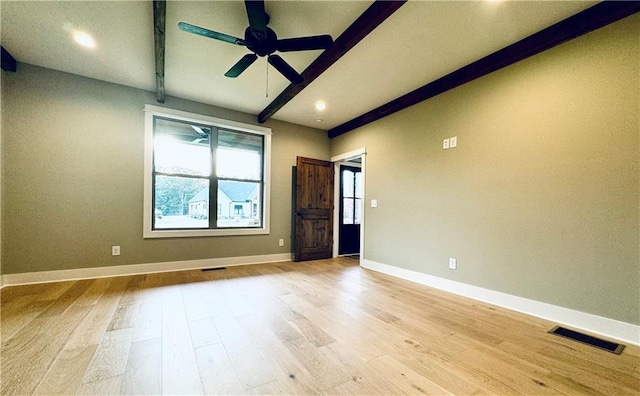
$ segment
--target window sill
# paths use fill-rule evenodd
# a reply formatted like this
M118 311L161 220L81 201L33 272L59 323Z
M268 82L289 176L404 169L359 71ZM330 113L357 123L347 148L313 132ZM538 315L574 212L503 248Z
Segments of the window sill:
M143 234L143 238L171 238L194 237L207 237L230 236L262 235L268 235L270 232L268 228L254 228L250 229L227 229L205 230L144 230Z

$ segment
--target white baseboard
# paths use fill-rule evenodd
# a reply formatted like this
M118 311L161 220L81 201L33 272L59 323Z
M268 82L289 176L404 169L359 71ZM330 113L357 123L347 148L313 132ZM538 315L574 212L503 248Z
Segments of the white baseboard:
M636 345L640 345L640 326L574 310L479 287L426 274L368 260L362 259L361 266L365 268L466 297L530 315L568 326L622 341Z
M291 252L290 253L276 254L238 257L217 258L194 260L153 263L124 265L116 266L48 271L12 274L2 275L1 284L5 286L52 282L85 279L164 272L233 266L253 264L291 261Z

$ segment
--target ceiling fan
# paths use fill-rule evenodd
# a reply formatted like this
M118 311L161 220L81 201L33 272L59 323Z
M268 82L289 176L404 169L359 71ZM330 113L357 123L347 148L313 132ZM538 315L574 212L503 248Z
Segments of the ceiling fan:
M225 73L225 77L236 78L249 67L257 58L267 56L268 62L293 84L300 84L304 78L274 51L284 52L327 49L334 43L331 35L324 35L279 39L274 31L267 26L270 19L269 15L265 13L264 1L245 0L245 5L248 17L249 25L246 29L243 39L182 22L177 23L180 29L187 32L237 45L244 46L253 52L243 57Z

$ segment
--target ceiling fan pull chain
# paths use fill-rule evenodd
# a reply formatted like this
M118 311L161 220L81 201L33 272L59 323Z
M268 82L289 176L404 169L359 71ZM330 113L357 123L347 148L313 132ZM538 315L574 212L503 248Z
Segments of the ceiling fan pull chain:
M265 62L266 68L266 86L265 97L268 98L268 88L269 76L268 74L269 66L268 62Z

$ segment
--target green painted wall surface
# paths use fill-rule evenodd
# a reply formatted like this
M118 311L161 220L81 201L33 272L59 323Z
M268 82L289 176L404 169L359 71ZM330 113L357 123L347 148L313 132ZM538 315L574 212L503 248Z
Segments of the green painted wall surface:
M365 258L370 260L631 323L640 325L640 118L640 15L636 15L567 43L332 140L332 156L366 146L366 181ZM458 148L442 150L442 140L452 136L458 137ZM458 270L448 270L448 257L458 258ZM370 208L369 200L378 199L378 208Z
M323 131L273 120L264 125L272 128L271 234L262 236L156 239L142 239L143 181L144 104L156 104L154 93L76 76L19 63L17 73L2 73L2 173L2 236L2 270L4 274L118 265L283 253L290 252L290 246L278 247L278 239L291 240L291 170L297 155L329 159L330 142ZM247 123L256 124L255 116L169 97L163 106ZM122 256L111 257L111 245L121 245Z

